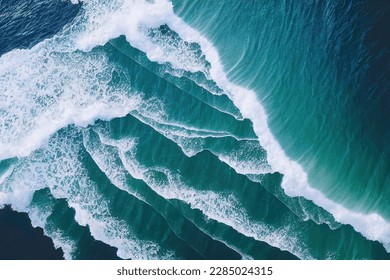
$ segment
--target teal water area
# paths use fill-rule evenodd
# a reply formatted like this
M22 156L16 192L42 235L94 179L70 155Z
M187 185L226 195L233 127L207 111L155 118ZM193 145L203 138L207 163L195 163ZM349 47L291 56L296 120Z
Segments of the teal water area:
M356 211L366 213L376 212L389 219L389 192L390 188L389 151L384 143L389 140L388 107L388 81L382 76L389 71L389 66L378 61L384 62L389 55L389 49L379 27L376 35L371 29L388 18L389 6L367 1L336 1L331 3L315 1L244 1L224 1L224 3L195 1L188 3L177 1L174 5L176 13L210 39L220 52L222 62L229 78L236 83L255 90L268 115L270 128L289 157L299 162L308 174L310 183L334 201ZM379 74L374 78L372 72Z

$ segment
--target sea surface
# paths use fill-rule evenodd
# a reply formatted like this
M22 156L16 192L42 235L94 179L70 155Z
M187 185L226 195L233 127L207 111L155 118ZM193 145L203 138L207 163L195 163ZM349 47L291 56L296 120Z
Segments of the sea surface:
M191 1L169 0L2 0L0 4L0 209L0 237L5 241L18 228L12 242L0 242L0 258L131 259L390 259L390 27L390 2L377 0L276 0L197 0ZM40 238L45 244L39 250L33 238ZM27 233L32 242L19 243Z

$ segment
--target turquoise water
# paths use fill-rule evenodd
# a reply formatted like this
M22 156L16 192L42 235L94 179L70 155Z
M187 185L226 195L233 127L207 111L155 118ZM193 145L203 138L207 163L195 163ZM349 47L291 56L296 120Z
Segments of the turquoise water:
M16 211L28 213L33 225L42 227L56 247L61 247L66 259L87 259L93 256L93 240L97 240L117 249L118 258L145 259L388 259L390 247L389 198L390 177L389 158L388 93L387 66L380 63L390 53L374 33L378 19L383 18L388 9L376 9L365 1L223 1L91 1L77 5L68 3L69 7L79 7L76 15L72 9L61 31L54 30L45 40L37 39L32 47L28 44L4 51L0 59L0 116L0 207L9 204Z

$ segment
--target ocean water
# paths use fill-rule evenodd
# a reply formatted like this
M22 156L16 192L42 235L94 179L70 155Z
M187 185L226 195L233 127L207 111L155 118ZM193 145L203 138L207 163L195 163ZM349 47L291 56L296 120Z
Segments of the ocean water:
M382 1L251 0L203 1L134 0L34 1L0 1L0 209L10 205L13 210L27 214L33 227L40 227L56 248L61 248L65 259L123 258L134 259L390 259L390 81L389 22L390 4Z

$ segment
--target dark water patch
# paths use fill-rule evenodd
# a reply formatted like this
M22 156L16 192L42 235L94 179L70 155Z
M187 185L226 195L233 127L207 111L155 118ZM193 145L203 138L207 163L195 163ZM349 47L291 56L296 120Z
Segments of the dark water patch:
M63 253L61 249L55 249L53 243L50 238L44 235L42 229L38 227L37 228L33 228L27 214L25 213L19 213L11 209L11 206L5 206L5 208L0 210L0 259L17 260L36 260L63 259Z
M70 1L53 1L45 0L41 1L31 0L7 0L5 1L0 1L0 55L16 48L30 48L39 42L56 34L68 23L75 17L80 9L81 4L71 4Z
M49 232L62 232L64 237L77 244L77 246L72 254L72 259L89 260L106 260L119 259L117 255L117 249L94 238L91 234L89 227L79 225L75 220L75 210L69 206L65 199L55 199L48 188L43 189L35 192L33 197L32 206L44 209L47 208L52 208L52 213L47 217L46 227Z
M379 150L385 152L387 157L388 166L390 166L390 148L388 144L390 140L390 125L388 121L390 118L390 59L390 2L383 0L376 0L372 1L365 1L360 13L367 15L362 17L365 21L365 28L367 31L364 42L368 50L367 69L365 74L365 78L361 92L364 98L360 101L366 109L363 114L364 119L363 122L364 130L371 134Z

